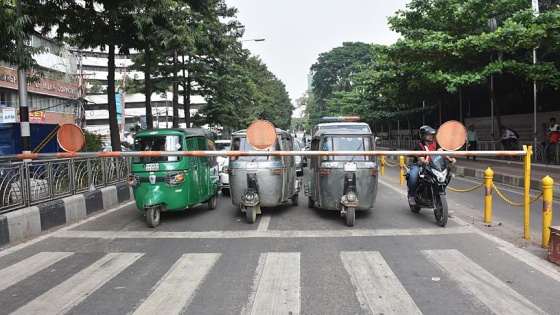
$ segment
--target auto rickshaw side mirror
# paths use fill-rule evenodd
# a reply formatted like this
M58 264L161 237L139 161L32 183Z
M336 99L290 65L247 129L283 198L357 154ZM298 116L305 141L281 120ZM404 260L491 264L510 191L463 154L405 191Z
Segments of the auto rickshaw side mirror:
M376 136L374 139L376 145L382 144L381 143L381 137Z

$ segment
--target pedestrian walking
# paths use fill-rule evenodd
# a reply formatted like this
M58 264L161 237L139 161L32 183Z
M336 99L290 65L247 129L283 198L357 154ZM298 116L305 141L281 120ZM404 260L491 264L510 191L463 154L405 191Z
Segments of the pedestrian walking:
M470 125L468 130L467 133L467 142L468 140L467 147L468 151L476 151L478 148L478 138L476 130L475 132L475 127L474 125ZM473 161L475 161L477 156L473 156ZM467 156L467 160L471 157Z
M556 118L551 116L547 129L547 140L542 142L544 149L545 155L544 159L547 164L553 159L552 150L554 146L558 144L560 137L560 126L556 122Z

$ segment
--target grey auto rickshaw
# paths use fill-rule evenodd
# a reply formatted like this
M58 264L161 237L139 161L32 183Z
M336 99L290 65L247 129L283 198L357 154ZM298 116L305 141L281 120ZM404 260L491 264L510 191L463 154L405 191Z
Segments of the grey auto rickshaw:
M296 173L294 156L243 156L235 157L231 156L228 167L230 190L232 203L246 213L247 222L254 223L256 219L256 215L261 213L261 207L276 207L290 201L296 206L298 205L298 195L301 188L301 180L297 178ZM293 139L289 133L280 129L276 129L276 139L273 145L267 151L293 151ZM247 130L242 130L232 134L231 151L256 151L251 145L247 137Z
M321 209L340 211L341 216L346 217L347 226L354 226L356 210L368 210L374 207L376 198L378 182L378 165L376 157L372 156L310 156L310 180L305 188L305 192L308 197L308 208L317 207ZM320 130L313 135L311 142L311 151L375 151L375 140L371 132L360 130L338 129Z

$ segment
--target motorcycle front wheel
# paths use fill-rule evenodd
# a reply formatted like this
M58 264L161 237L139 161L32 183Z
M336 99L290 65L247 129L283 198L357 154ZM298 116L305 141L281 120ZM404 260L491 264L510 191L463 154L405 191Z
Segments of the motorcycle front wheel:
M448 219L448 206L447 202L446 197L445 195L441 195L437 194L433 197L435 197L435 206L434 213L437 225L443 227L445 227L447 223Z

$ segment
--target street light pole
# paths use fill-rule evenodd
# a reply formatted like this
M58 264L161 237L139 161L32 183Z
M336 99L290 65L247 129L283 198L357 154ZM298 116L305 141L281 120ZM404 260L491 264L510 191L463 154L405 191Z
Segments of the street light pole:
M265 41L265 39L263 38L259 38L255 39L251 39L241 40L238 42L246 42L251 41L258 42Z
M533 145L535 149L537 145L537 84L535 79L533 83L534 92L533 94L534 102L534 115L533 119L534 127L533 125L534 141ZM539 15L539 7L538 0L532 0L532 5L534 12L535 17ZM534 49L533 50L533 64L536 65L537 59L537 52L536 48Z
M19 67L18 72L18 82L19 100L21 129L22 145L22 153L30 153L30 136L29 113L27 99L27 81L26 74L25 70L21 67ZM19 19L22 15L22 0L18 0L17 13ZM24 43L21 36L17 39L17 43L20 49L23 49Z

